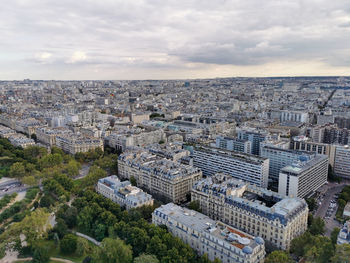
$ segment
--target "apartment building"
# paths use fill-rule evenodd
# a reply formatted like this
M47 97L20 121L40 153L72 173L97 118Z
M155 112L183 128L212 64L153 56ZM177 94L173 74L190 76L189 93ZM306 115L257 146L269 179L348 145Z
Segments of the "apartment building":
M326 155L329 157L329 163L333 168L334 166L335 154L335 150L336 146L331 144L322 143L316 142L311 141L310 139L305 136L297 136L292 138L291 145L291 149L301 151L305 151Z
M166 137L164 131L161 129L154 129L156 130L142 131L126 133L119 134L113 133L105 138L106 143L111 147L114 148L119 151L124 152L127 147L134 146L138 146L142 147L151 144L159 143L161 141L165 141Z
M260 155L265 158L269 158L269 179L270 183L277 185L278 184L280 171L283 167L287 166L297 161L301 158L310 158L308 157L315 154L307 152L285 149L284 149L271 145L262 145Z
M238 180L234 179L228 175L222 174L217 175L204 179L196 183L192 189L191 196L192 201L198 201L202 212L215 220L220 220L252 235L260 236L271 245L284 250L289 249L291 240L305 232L307 228L308 208L306 203L303 199L287 197L260 187Z
M189 194L194 183L202 178L202 173L200 169L191 166L178 163L155 155L143 150L138 150L134 151L131 151L121 154L118 159L118 173L121 178L129 179L133 176L136 180L138 186L147 189L154 196L158 196L166 201L170 201L175 203L179 203L186 200L188 194Z
M16 134L16 131L12 129L2 125L0 125L0 137L3 138L10 138L8 137L12 136Z
M280 122L290 121L297 122L302 122L306 123L309 121L308 114L307 112L298 111L286 110L279 110L281 111L277 111L271 112L271 118L275 119L279 119Z
M237 138L241 140L246 140L250 141L251 145L251 148L250 153L255 155L259 155L260 151L260 143L268 139L269 138L269 134L265 131L257 130L258 129L244 128L238 128L236 129L237 133Z
M56 145L56 136L60 135L65 136L69 136L73 134L73 132L65 128L60 127L58 128L40 127L36 129L36 134L38 141L39 141L44 144L48 145L51 147Z
M222 172L230 175L234 178L243 180L262 187L267 187L268 183L269 167L269 159L253 155L237 152L228 151L220 149L201 146L197 146L193 148L192 156L193 158L193 165L201 169L205 177L211 176L217 173Z
M33 146L35 145L35 141L32 139L25 136L21 134L16 134L9 137L8 138L8 139L12 145L16 146L14 147L18 147L27 148L29 146Z
M308 159L300 160L292 164L281 169L279 177L279 181L278 192L283 195L303 198L314 192L327 182L328 170L328 156L322 155L315 155Z
M251 142L248 140L244 140L236 138L232 138L228 137L218 136L216 139L216 148L224 149L225 150L241 152L250 154L251 152Z
M212 220L207 216L197 212L170 203L157 208L152 215L152 222L157 225L165 225L172 234L181 239L195 250L201 255L207 254L210 261L217 259L224 263L236 263L240 262L249 263L257 263L264 262L265 250L264 240L259 237L255 237L248 234L221 222Z
M79 152L88 152L89 150L93 150L97 148L99 148L103 151L104 148L102 139L91 137L83 136L79 136L75 134L72 134L68 135L57 135L56 138L56 146L66 152L71 154L75 154Z
M107 198L108 198L122 206L125 206L127 210L132 209L130 208L135 208L146 205L153 205L153 200L152 196L144 192L140 189L136 187L131 185L130 181L125 181L121 182L117 176L114 175L107 177L98 180L96 187L96 191L100 194Z

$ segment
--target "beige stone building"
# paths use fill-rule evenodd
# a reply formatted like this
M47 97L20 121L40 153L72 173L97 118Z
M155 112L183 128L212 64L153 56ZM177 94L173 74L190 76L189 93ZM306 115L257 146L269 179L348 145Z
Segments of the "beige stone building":
M69 130L65 128L60 127L56 128L42 127L40 127L36 129L36 134L38 141L46 145L48 145L51 147L56 145L56 136L61 135L61 136L68 135L68 136L72 134L72 131Z
M211 261L218 259L224 263L260 263L264 262L265 250L264 240L260 237L255 237L221 222L212 220L206 215L170 203L157 208L152 215L152 222L157 225L165 225L172 234L181 239L195 250L201 255L206 254Z
M66 152L71 154L75 154L79 152L88 152L89 150L93 150L97 148L99 148L103 151L104 150L103 141L102 139L92 137L80 136L72 134L70 135L60 135L56 136L56 146Z
M223 174L218 174L214 176L197 182L192 189L191 196L192 201L198 201L202 212L215 220L220 220L227 224L242 230L252 235L260 236L270 244L280 249L289 249L291 240L305 232L307 228L308 207L306 203L303 199L286 197L265 189L244 182Z
M135 178L138 186L149 190L150 193L154 196L159 196L163 198L167 201L178 203L186 200L186 196L189 194L194 183L202 178L202 172L197 168L188 165L184 165L152 154L146 151L140 150L126 152L120 155L118 159L118 173L121 178L127 178L125 179Z

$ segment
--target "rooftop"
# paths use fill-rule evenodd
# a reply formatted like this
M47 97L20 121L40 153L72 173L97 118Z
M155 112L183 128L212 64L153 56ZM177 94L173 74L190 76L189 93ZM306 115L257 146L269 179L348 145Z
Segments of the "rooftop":
M245 153L241 152L229 151L226 150L213 147L209 147L201 145L194 146L194 150L210 153L219 155L223 156L227 156L244 161L259 165L268 159L263 157L262 157Z
M281 169L281 172L287 172L292 173L296 175L299 175L304 172L311 168L315 167L315 165L325 160L326 159L328 159L328 156L324 155L321 155L317 154L311 159L302 160L300 159L299 161L285 167Z

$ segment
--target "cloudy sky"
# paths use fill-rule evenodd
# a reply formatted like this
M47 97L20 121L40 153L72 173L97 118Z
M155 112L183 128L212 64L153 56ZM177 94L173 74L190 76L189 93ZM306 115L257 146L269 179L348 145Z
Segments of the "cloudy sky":
M204 78L238 76L282 76L305 75L350 75L350 0L89 0L1 0L0 17L0 79L151 79Z

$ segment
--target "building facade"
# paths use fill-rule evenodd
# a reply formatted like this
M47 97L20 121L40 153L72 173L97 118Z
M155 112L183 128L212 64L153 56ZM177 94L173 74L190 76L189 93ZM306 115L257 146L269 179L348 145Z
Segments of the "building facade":
M228 137L218 136L216 139L216 148L224 149L225 150L241 152L250 154L251 152L251 142L248 140L244 140L236 138L232 138Z
M284 149L277 147L269 145L265 145L261 147L261 151L260 155L265 158L269 158L269 179L272 184L278 184L280 171L283 167L287 166L297 161L301 158L309 158L310 155L314 155L314 154L306 152L298 151L294 150Z
M303 136L297 136L292 138L291 145L291 149L301 151L305 151L326 155L329 157L329 163L333 168L334 166L335 154L335 150L336 146L331 144L322 143L310 141L307 137Z
M153 200L152 196L144 192L140 189L136 187L131 185L130 181L125 181L121 182L117 176L114 175L107 177L98 180L96 187L96 191L100 194L108 198L122 206L125 206L127 210L133 208L135 208L146 205L153 205Z
M193 156L193 165L201 169L204 176L208 177L220 172L228 174L234 178L243 180L262 187L267 187L268 183L269 165L269 160L266 158L248 154L223 150L214 148L198 146L193 148L192 158Z
M224 263L236 263L240 262L249 263L255 263L264 262L265 252L264 240L259 237L255 237L227 225L221 222L215 221L200 213L170 203L157 208L152 215L152 222L157 225L165 225L172 234L181 239L199 253L200 255L207 254L210 261L214 261L216 257Z
M266 132L253 129L247 129L237 129L237 135L238 139L242 140L246 140L250 141L251 145L251 149L250 153L255 155L259 155L260 151L260 143L268 139L269 138L269 134Z
M334 164L334 173L338 176L348 179L350 178L350 146L336 146Z
M178 163L152 154L146 151L139 150L135 151L126 152L120 155L118 159L118 173L121 178L127 178L125 179L135 178L138 186L146 189L155 196L159 196L168 201L179 203L186 200L187 196L190 192L193 184L202 178L202 173L200 169L191 166Z
M78 136L73 134L71 135L60 135L56 136L56 146L66 152L71 154L75 154L79 152L87 152L90 150L94 150L98 148L99 148L103 151L104 147L103 144L103 140L98 138L82 136Z
M280 249L289 249L291 240L305 232L307 228L308 208L306 203L303 199L286 197L265 189L244 182L240 180L236 180L225 174L218 174L215 176L204 179L195 184L192 190L191 197L192 201L198 201L201 209L204 214L215 220L219 220L253 235L260 236L272 245Z
M328 156L322 155L314 155L311 159L302 161L300 160L297 162L283 168L281 170L279 177L279 181L278 192L283 195L303 198L314 192L327 182L328 170Z

